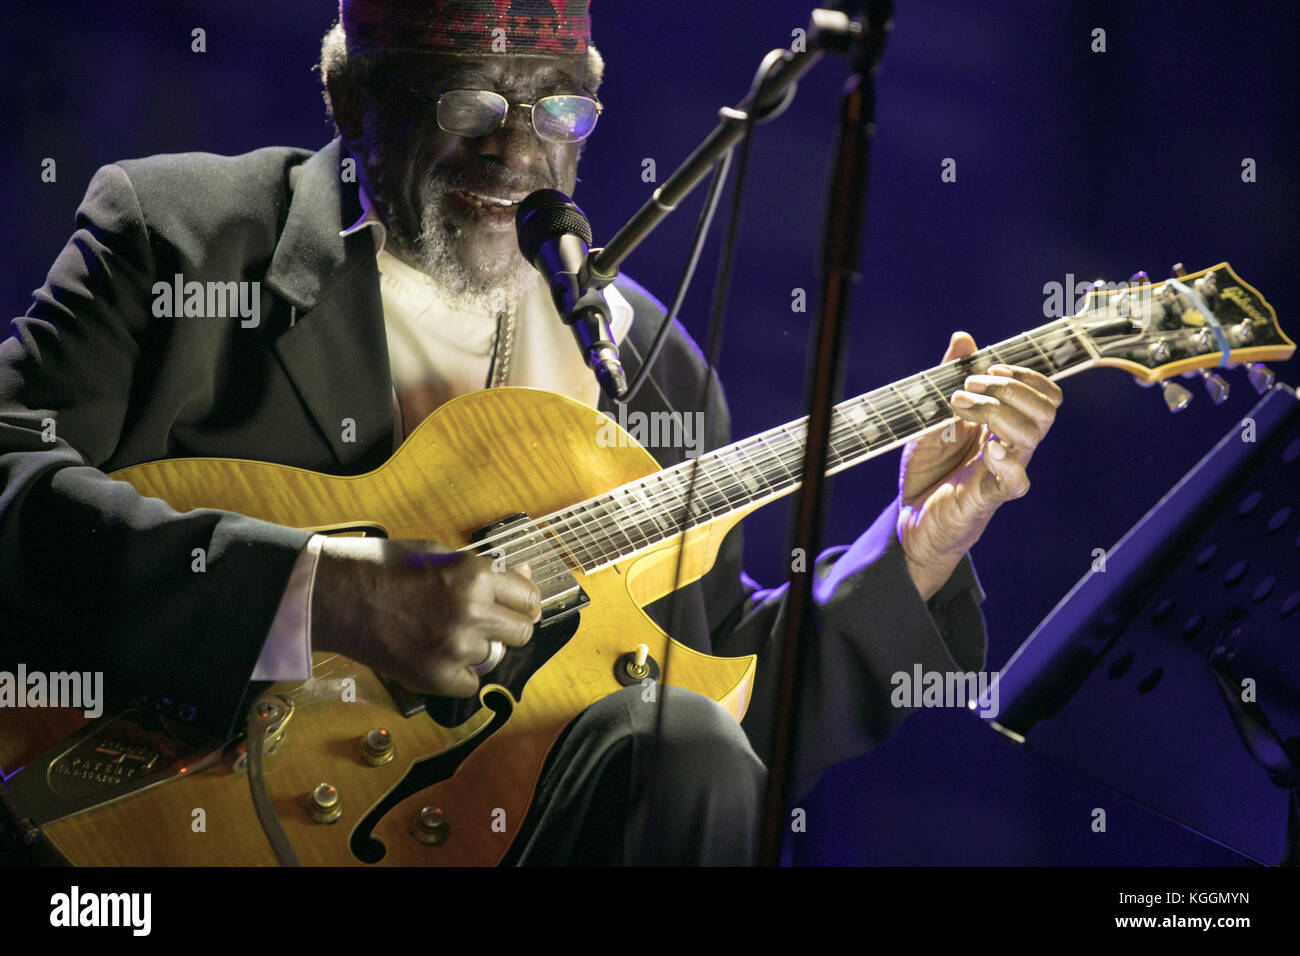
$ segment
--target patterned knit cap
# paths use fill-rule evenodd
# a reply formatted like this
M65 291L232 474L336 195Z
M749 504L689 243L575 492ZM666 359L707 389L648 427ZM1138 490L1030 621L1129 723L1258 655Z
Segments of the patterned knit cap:
M340 0L340 16L349 48L359 53L386 52L501 54L538 53L585 54L590 36L589 0Z

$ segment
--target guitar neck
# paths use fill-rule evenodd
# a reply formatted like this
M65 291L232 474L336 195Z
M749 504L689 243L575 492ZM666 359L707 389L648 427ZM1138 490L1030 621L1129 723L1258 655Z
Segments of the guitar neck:
M560 538L587 573L617 562L677 537L687 530L787 495L800 486L808 419L804 417L680 463L538 520ZM946 426L956 415L948 399L971 374L978 374L999 363L1029 367L1055 380L1098 364L1087 336L1068 319L1060 320L842 402L834 408L826 469L831 475L893 449L926 432Z

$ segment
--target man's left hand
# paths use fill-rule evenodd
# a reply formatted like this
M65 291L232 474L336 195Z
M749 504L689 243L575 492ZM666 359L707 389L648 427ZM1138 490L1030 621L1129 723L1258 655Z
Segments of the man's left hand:
M1025 466L1052 425L1063 391L1044 375L1022 366L993 365L982 375L971 375L951 398L957 421L910 443L904 449L900 478L902 506L897 530L912 581L926 601L942 587L1002 502L1023 496L1030 488ZM969 333L955 332L942 361L947 362L975 353L976 345Z

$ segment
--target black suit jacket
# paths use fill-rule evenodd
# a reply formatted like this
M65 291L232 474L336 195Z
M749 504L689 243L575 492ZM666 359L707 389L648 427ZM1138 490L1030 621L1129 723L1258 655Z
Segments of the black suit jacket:
M361 214L356 185L341 182L339 141L318 152L274 147L231 158L202 154L158 156L106 166L96 174L77 213L76 230L0 353L0 668L103 670L109 696L160 695L194 710L198 724L222 732L231 729L293 564L310 534L214 509L181 513L105 476L105 472L166 457L217 456L273 461L322 472L353 475L379 466L394 450L394 410L377 270L370 231L339 237ZM927 670L978 669L984 660L983 594L967 560L927 606L909 581L894 530L896 501L855 545L820 556L817 610L821 632L811 660L797 774L807 787L821 769L881 742L908 712L889 705L890 675L919 663ZM740 530L728 537L710 574L649 609L662 626L693 647L721 655L760 654L758 685L744 725L760 756L767 757L784 589L764 593L741 572ZM245 329L238 318L156 318L152 287L179 275L186 281L260 282L260 323ZM704 379L703 356L677 325L633 407L647 411L694 408ZM632 282L619 280L637 315L623 357L634 374L664 313L661 305ZM731 440L723 392L716 387L707 414L709 448ZM192 571L194 548L206 551L206 572ZM681 450L658 449L662 465L679 461ZM355 441L343 441L344 418L355 421Z

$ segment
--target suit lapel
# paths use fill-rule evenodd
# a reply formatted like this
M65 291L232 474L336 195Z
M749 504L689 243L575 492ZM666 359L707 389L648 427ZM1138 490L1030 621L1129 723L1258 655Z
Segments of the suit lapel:
M391 379L372 230L363 230L345 238L338 234L362 215L355 186L340 185L341 146L337 139L290 173L290 209L264 283L292 307L297 321L274 341L273 349L341 468L349 473L379 466L392 452L394 428Z

